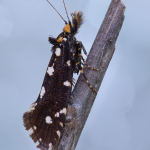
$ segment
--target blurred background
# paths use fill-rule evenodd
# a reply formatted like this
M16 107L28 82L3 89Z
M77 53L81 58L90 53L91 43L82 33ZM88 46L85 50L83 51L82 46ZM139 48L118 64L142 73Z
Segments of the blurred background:
M126 7L125 16L125 20L116 44L116 49L105 76L92 109L78 143L76 150L150 150L150 41L150 13L150 0L122 0ZM48 63L51 56L51 46L48 41L48 37L52 34L55 38L61 32L64 26L64 22L48 3L46 0L1 0L0 3L0 99L0 150L35 150L37 149L23 126L22 115L37 98L40 91ZM77 39L82 41L88 53L96 36L111 1L112 0L65 0L66 5L68 12L73 12L76 10L81 10L84 12L85 22L82 26L79 33L76 35ZM51 0L51 2L65 19L67 19L62 0Z

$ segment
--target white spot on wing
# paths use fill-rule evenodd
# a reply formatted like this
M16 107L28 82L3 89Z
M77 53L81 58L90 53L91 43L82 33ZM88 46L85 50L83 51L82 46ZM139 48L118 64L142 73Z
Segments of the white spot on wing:
M63 123L61 122L60 123L60 124L63 128Z
M40 97L41 99L44 95L46 91L45 92L45 87L43 85L40 93Z
M46 123L51 124L52 122L52 120L50 116L47 116L46 119Z
M69 81L65 81L63 84L66 86L67 86L71 87L71 83Z
M69 59L67 62L66 62L69 67L71 64Z
M49 146L49 150L52 150L52 143L50 143Z
M36 105L38 104L36 103L35 103L31 104L31 105L26 112L29 112L34 110Z
M60 111L61 115L63 112L66 116L67 111L67 110L68 109L64 108Z
M60 138L60 134L61 136L59 129L57 132L58 137Z
M47 73L51 76L52 76L54 72L54 67L53 69L54 63L53 66L49 67L48 66Z
M59 113L58 111L55 115L55 117L59 117Z
M38 128L35 126L33 126L34 130L36 130Z
M67 111L66 108L63 108L63 112L66 116Z
M55 56L61 56L61 49L60 48L56 48L55 54L57 55Z
M41 137L39 140L40 141L42 141Z
M33 130L31 127L28 131L29 135L32 135L34 131Z
M36 147L40 144L38 140L35 144L36 146Z
M63 41L67 41L67 38L63 38Z

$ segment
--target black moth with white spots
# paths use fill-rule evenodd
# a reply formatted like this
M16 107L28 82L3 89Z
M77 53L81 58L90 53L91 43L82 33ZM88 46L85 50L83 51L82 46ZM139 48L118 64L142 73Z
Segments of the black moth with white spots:
M74 36L78 31L79 27L83 24L83 14L81 11L72 13L72 22L66 23L65 27L63 28L63 32L59 34L57 38L49 37L49 43L53 44L52 51L53 53L47 69L41 90L37 100L36 100L24 114L23 117L24 125L26 129L38 148L42 150L51 150L56 149L60 138L62 134L63 128L65 125L65 120L67 111L68 103L70 98L72 83L73 73L78 73L80 70L83 74L83 70L81 64L83 64L84 60L81 53L82 48L85 54L87 54L81 42L77 41Z

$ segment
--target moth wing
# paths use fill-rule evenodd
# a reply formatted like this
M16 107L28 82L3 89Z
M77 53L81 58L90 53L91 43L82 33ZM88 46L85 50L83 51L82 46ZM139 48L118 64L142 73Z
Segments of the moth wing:
M30 136L33 140L38 148L42 149L43 150L49 150L54 148L58 144L63 128L65 124L65 118L67 110L68 102L71 90L72 71L71 64L71 57L69 49L66 43L62 43L62 47L56 47L54 51L47 69L41 90L37 100L30 107L24 114L23 117L24 125Z

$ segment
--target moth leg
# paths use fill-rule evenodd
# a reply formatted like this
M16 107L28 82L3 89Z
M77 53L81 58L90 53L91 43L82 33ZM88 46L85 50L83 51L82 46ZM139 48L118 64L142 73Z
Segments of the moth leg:
M72 102L72 101L70 97L69 100L71 104Z
M97 90L96 90L90 85L88 80L85 75L83 71L83 69L81 70L79 70L83 75L86 81L86 82L91 89L97 94Z
M75 43L79 45L78 51L79 49L83 49L84 54L87 56L87 53L85 48L81 41L78 41ZM81 52L80 51L80 53L81 53Z
M70 98L73 99L73 98L70 94Z
M76 66L73 68L73 72L78 74L79 72L78 66Z
M78 59L76 61L76 66L78 66L79 70L83 75L86 81L86 82L91 89L96 93L97 93L97 89L96 91L89 83L88 80L85 75L83 71L83 67L84 68L86 67L91 69L94 70L98 70L87 65L84 59L81 53L81 49L83 49L84 54L88 55L87 54L87 53L82 43L83 42L78 41L76 42L77 46L77 51ZM85 65L87 66L82 67L81 64L84 65Z
M73 72L78 74L79 70L76 65L75 53L73 52L71 52L71 59Z
M76 81L73 77L72 79L72 83L73 81L74 85L76 85Z
M72 98L71 94L69 98L70 103L72 103L73 96Z
M82 65L84 65L83 68L89 68L89 69L98 71L99 69L94 68L90 67L87 63L86 65L86 62L83 63L81 62Z
M79 65L80 63L85 66L82 68L85 68L86 67L92 70L97 70L98 72L98 69L91 67L87 64L86 64L85 60L82 55L81 53L81 49L83 49L84 54L88 55L87 54L87 53L84 46L83 45L81 41L76 42L78 43L78 56L80 60L78 63ZM83 62L82 63L82 61L83 61Z
M74 56L76 55L72 52L71 53L71 59L72 65L71 63L72 67L72 70L73 72L78 74L79 70L77 65L76 64L76 60Z
M72 80L76 82L76 81L73 77Z
M75 83L72 82L73 87L75 87Z
M75 84L75 80L76 79L72 78L72 82L75 86L76 82Z
M97 94L97 90L96 90L90 85L88 80L83 71L83 69L79 64L78 67L79 65L79 70L83 75L86 81L86 82L91 89Z
M83 68L87 67L88 68L92 70L96 70L96 71L100 70L89 66L85 61L85 60L82 55L81 53L80 55L80 59L82 60L81 63L83 66L84 64ZM83 61L83 62L82 63L82 61Z

